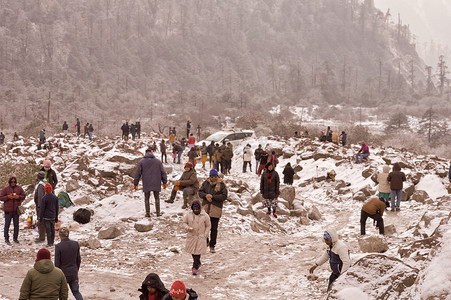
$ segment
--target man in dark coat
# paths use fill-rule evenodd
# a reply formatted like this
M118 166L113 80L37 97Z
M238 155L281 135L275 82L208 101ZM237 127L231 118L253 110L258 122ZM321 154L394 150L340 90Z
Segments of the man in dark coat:
M51 187L52 185L52 190L55 191L56 186L58 182L57 176L55 171L51 168L51 161L47 158L46 158L43 163L43 167L39 170L42 171L43 171L45 175L45 177L44 177L47 183L50 183Z
M401 172L401 168L399 164L400 163L394 163L393 167L393 171L389 173L388 178L387 176L387 181L390 182L391 194L391 203L392 211L399 211L400 209L400 204L402 197L403 182L406 181L406 176L404 172Z
M55 258L54 265L62 270L66 278L67 283L68 283L72 293L76 300L84 300L80 292L79 293L78 273L81 264L80 247L78 242L69 239L69 231L66 227L62 227L59 231L59 236L62 241L55 246Z
M0 201L4 202L3 208L5 217L4 232L4 236L6 244L10 245L9 236L9 229L12 219L13 221L14 230L13 233L13 241L18 244L19 227L19 216L17 213L17 209L25 198L25 194L21 186L17 185L17 180L15 176L11 175L8 181L8 186L4 187L0 195Z
M222 212L223 203L227 198L228 192L224 183L219 176L217 169L211 169L209 178L204 181L199 191L199 196L202 200L202 206L205 211L210 217L211 227L211 231L209 245L211 254L215 252L215 247L216 243L218 226L219 222Z
M271 207L273 211L273 216L277 218L276 212L278 201L278 197L280 194L279 188L280 184L279 174L274 169L274 165L268 162L261 177L260 184L260 192L264 200L264 203L267 208L267 215L271 214Z
M207 146L207 152L209 156L210 169L212 167L212 163L214 159L215 148L215 144L214 141L210 141L212 142Z
M139 297L140 300L146 300L150 299L161 300L170 292L166 289L163 283L157 274L153 273L149 273L146 277L142 283L141 289L137 289L142 293Z
M165 163L167 163L167 155L166 153L167 147L165 142L163 138L160 143L161 160L163 163L163 156L164 158Z
M284 177L284 183L287 184L291 185L293 184L294 170L291 166L292 165L288 162L283 171Z
M147 149L144 158L140 160L137 166L134 179L134 189L137 190L139 182L142 176L143 190L145 198L145 203L146 217L150 217L150 192L152 191L154 195L155 201L156 212L157 216L160 216L160 203L159 194L161 190L161 183L166 190L167 184L167 175L165 170L161 161L156 158L150 149Z
M45 172L40 170L37 174L37 183L35 189L34 196L34 200L36 208L36 215L39 216L41 207L42 199L45 194L44 187L46 183L45 178ZM46 233L45 225L43 221L41 222L37 219L38 225L37 223L38 227L39 236L35 241L36 243L40 243L45 241Z
M260 165L260 161L262 154L264 151L261 144L259 144L257 149L254 151L254 155L256 162L256 173L258 173L259 165Z
M75 125L77 132L77 136L81 135L80 134L81 125L78 117L76 120L76 125Z
M55 223L58 222L58 215L59 209L58 200L57 196L52 193L52 186L47 182L44 187L45 194L41 201L41 205L39 219L41 223L44 222L46 230L47 240L47 247L51 247L54 245L55 233Z

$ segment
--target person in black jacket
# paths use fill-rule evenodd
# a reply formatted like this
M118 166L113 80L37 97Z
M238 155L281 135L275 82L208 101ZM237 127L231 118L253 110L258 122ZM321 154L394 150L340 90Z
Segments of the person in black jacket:
M260 161L262 154L264 151L261 144L259 144L257 149L254 151L254 155L256 162L256 173L258 173L260 162Z
M46 157L43 163L43 167L39 170L41 171L44 171L45 177L44 177L47 183L50 183L51 187L52 185L52 190L55 191L56 186L58 182L57 176L55 171L51 168L51 161L47 158Z
M44 187L46 183L44 177L45 179L45 172L40 170L37 174L37 183L35 188L34 197L34 201L36 208L36 215L39 216L41 207L42 199L45 194ZM37 243L41 243L45 241L46 232L45 227L45 225L43 221L41 222L40 223L38 219L38 227L39 237L34 241Z
M273 164L267 163L264 171L261 177L260 186L260 192L264 200L264 204L267 208L267 215L271 214L271 207L273 211L273 216L277 218L276 212L278 199L277 199L280 194L279 188L280 182L279 176L277 172L273 168Z
M288 162L283 171L284 177L284 183L287 184L291 185L293 184L294 170L291 166L292 165Z
M207 146L207 153L209 154L209 158L210 168L212 168L212 163L214 159L214 154L216 149L215 148L215 142L213 141L211 141L210 145Z
M163 283L157 274L153 273L149 273L146 277L142 283L142 285L140 289L137 290L141 292L141 294L139 297L140 300L148 300L149 298L149 294L155 298L151 299L159 300L163 299L168 293L169 295L169 290L166 289Z
M54 265L62 270L66 278L67 283L68 283L72 293L76 300L84 300L80 292L79 293L78 273L81 264L80 247L78 242L69 239L69 229L65 227L61 227L59 231L59 236L62 241L55 246L55 258Z
M39 218L40 222L44 221L47 237L47 247L50 247L54 245L55 233L55 224L58 220L58 211L59 213L58 198L52 192L52 186L47 182L44 187L45 194L41 201L41 205Z

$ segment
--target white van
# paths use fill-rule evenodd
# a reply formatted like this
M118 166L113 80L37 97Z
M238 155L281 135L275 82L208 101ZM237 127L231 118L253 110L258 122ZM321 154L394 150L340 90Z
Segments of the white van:
M251 130L236 130L232 131L219 131L211 135L204 140L200 141L196 143L197 146L201 146L203 142L205 142L207 146L213 141L216 144L222 145L223 141L227 140L232 143L235 141L240 141L248 137L250 137L254 136L255 131Z

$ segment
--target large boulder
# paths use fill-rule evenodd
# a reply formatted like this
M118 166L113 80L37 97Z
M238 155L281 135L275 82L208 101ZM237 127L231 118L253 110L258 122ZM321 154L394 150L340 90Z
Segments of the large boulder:
M309 219L318 221L321 220L322 216L317 207L315 206L313 206L311 210L308 214L308 217Z
M389 257L381 254L370 254L360 259L352 265L349 270L340 276L332 285L331 290L326 299L331 300L345 299L338 295L342 291L351 287L357 288L361 291L365 291L369 295L368 299L395 299L406 300L411 299L404 292L415 283L418 276L419 270L411 267L399 259L393 257ZM364 298L351 298L354 299L366 299Z
M147 232L153 229L153 224L148 222L140 223L142 222L138 222L134 224L134 228L139 232Z
M237 207L237 213L244 216L248 215L252 215L253 213L253 212L250 208L246 208L242 207L238 206L240 207Z
M295 188L292 186L285 186L280 189L280 193L279 197L284 199L288 201L289 205L288 209L292 207L292 204L295 198Z
M66 184L66 192L69 193L79 189L80 187L80 186L77 180L71 179L73 180L69 180Z
M415 191L415 186L414 184L409 182L410 183L404 183L404 186L402 196L402 201L406 201L411 199L410 198L413 194Z
M81 197L76 199L73 201L75 205L80 206L87 205L91 204L91 198L89 196L85 195Z
M366 235L368 236L363 236L359 239L358 244L359 242L360 250L363 252L375 252L382 253L388 250L389 249L387 241L381 236L377 236L369 235L371 236Z
M98 234L98 238L101 239L113 239L121 235L122 235L122 231L116 227L114 226L108 227L110 228L100 230Z
M363 202L367 200L367 196L361 191L359 191L353 195L353 199L359 201Z
M374 167L370 167L370 168L365 169L362 171L362 175L365 179L371 176L375 173L375 171Z
M252 205L254 205L258 203L261 203L263 201L263 197L262 197L261 193L257 192L259 193L256 193L252 196L250 200L251 200Z
M426 191L422 190L417 190L412 194L411 199L412 200L422 203L424 203L426 199L430 198L429 197L428 193Z
M101 244L99 240L94 237L90 237L86 244L86 248L87 247L90 249L97 249L101 247Z

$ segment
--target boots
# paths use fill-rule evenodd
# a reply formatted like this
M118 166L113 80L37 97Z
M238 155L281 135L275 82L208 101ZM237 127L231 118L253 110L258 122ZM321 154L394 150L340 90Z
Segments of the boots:
M167 200L165 200L165 202L170 203L174 203L174 199L175 201L177 191L174 189L173 189L171 193L171 195L169 199Z
M184 199L184 203L182 207L182 209L184 209L188 208L188 198L184 196L183 199Z

